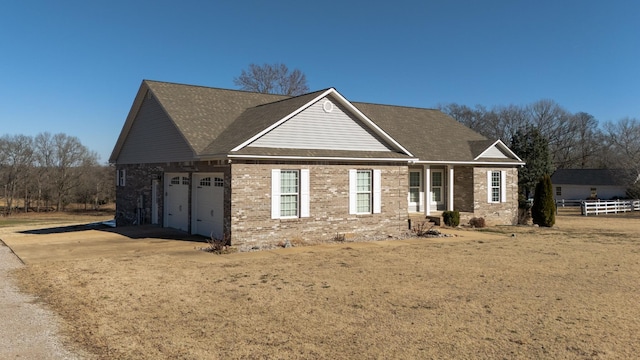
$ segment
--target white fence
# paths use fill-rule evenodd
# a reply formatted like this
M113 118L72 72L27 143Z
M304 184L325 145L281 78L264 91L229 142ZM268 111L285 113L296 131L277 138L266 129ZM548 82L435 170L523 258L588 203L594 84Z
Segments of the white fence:
M589 200L587 201L582 201L581 206L582 215L587 216L591 214L599 215L597 214L620 213L634 211L640 211L640 200L610 200L606 201L598 200Z

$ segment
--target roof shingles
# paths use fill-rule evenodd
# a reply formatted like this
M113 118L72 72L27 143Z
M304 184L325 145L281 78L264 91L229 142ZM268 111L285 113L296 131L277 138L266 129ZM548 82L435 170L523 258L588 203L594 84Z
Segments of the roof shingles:
M232 149L245 142L314 99L326 90L319 91L295 97L178 84L145 80L144 82L151 92L159 101L187 142L200 158L230 155ZM472 162L476 156L493 143L484 137L437 110L365 103L351 103L392 138L422 161L443 161ZM246 148L234 153L249 155L326 156L376 158L380 157L396 159L408 156L394 152L362 152L283 149Z

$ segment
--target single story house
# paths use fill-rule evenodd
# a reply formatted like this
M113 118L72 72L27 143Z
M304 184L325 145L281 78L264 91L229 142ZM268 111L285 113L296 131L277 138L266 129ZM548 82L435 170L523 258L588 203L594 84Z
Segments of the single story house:
M449 210L459 210L464 222L473 217L483 217L488 224L513 224L517 222L517 169L524 164L502 141L487 139L437 110L365 103L350 102L333 87L295 97L144 80L140 87L110 158L117 171L116 226L149 223L228 240L242 249L272 245L281 241L310 238L320 241L333 239L336 235L370 239L402 236L406 233L412 217L422 219Z
M550 178L554 187L555 200L575 200L596 199L609 200L615 198L625 198L627 189L633 181L629 181L628 173L623 170L617 169L557 169Z

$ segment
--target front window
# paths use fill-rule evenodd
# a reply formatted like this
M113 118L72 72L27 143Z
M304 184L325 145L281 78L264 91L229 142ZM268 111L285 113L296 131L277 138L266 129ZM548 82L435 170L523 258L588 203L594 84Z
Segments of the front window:
M441 203L442 201L443 174L441 171L433 171L432 174L431 179L432 203Z
M501 172L499 171L494 171L491 175L491 201L494 202L500 202L501 200Z
M418 203L420 200L420 187L421 185L420 172L411 171L409 175L409 201L412 203Z
M558 186L557 188L556 186L556 194L557 196L561 196L562 194L562 188Z
M299 170L282 170L280 180L280 217L298 217L299 201Z
M357 213L372 213L372 170L357 170Z

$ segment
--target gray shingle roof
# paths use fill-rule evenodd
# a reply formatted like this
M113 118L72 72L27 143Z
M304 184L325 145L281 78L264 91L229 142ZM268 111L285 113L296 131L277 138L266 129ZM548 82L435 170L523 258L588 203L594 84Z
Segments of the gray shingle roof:
M620 169L557 169L551 177L551 180L554 185L583 185L616 186L626 186L634 181L629 175L629 173Z
M222 89L145 80L143 84L154 95L196 155L202 157L230 155L232 149L243 143L320 95L324 90L295 97ZM351 103L398 143L422 161L448 161L471 162L493 142L437 110L365 103ZM390 152L367 152L283 149L246 148L233 153L240 155L287 156L328 156L374 158L410 158L405 154ZM505 161L519 163L514 159Z
M145 80L146 84L160 103L197 154L201 153L247 109L267 103L274 102L288 98L287 96L256 93L234 90L203 87Z
M357 108L422 161L472 161L478 155L477 148L478 140L490 146L493 142L438 110L363 103L353 103Z

